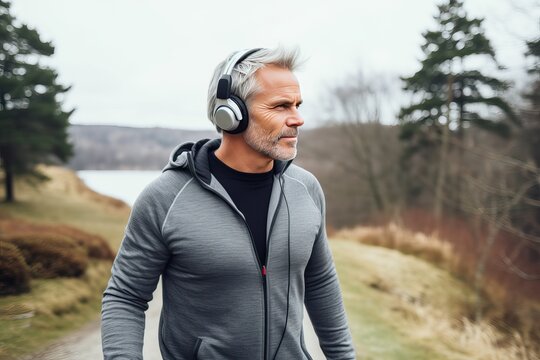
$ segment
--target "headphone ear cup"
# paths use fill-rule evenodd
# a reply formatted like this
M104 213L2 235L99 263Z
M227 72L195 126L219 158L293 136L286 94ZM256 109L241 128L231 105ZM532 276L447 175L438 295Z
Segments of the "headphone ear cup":
M227 133L234 134L240 133L244 131L247 127L249 122L249 116L246 104L244 102L242 99L235 95L231 94L229 98L232 101L236 104L242 116L242 121L241 119L237 127L237 128L229 131L225 130Z

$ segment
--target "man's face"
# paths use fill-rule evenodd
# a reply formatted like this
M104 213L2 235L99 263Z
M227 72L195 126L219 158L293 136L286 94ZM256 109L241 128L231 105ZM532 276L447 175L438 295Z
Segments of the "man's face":
M299 84L293 73L287 69L273 65L269 65L258 70L255 75L261 90L252 96L248 104L250 118L248 127L243 134L245 142L255 150L273 159L286 161L296 157L298 129L304 122L298 111L299 106L302 102Z

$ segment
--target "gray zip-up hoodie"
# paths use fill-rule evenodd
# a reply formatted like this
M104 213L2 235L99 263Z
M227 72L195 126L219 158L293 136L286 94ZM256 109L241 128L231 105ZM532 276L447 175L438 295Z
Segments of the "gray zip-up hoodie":
M190 142L179 145L171 154L169 163L160 176L145 188L134 204L102 303L102 344L105 359L142 359L145 311L162 274L163 302L159 330L160 349L164 360L202 359L267 360L277 359L290 360L311 358L305 347L302 328L304 302L327 359L353 360L355 354L336 272L325 231L325 200L320 184L310 172L288 162L274 161L274 182L270 200L267 222L267 257L264 264L257 259L255 244L243 215L236 207L224 188L209 171L208 152L219 148L221 139L204 139L194 143Z

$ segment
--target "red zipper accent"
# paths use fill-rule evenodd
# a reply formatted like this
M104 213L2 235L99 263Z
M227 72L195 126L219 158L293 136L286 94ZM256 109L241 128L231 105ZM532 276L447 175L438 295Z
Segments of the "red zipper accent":
M266 276L266 268L264 264L262 267L262 275L265 276Z

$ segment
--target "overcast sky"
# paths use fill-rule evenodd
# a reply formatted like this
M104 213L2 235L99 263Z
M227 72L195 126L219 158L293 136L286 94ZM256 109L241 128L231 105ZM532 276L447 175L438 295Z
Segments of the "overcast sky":
M298 46L307 62L298 75L304 100L303 111L306 126L314 125L320 118L320 104L325 88L361 69L367 74L412 75L419 67L421 33L434 25L433 15L437 12L436 4L441 2L432 0L322 1L306 0L268 1L92 0L15 0L12 4L13 14L21 21L37 29L44 40L52 41L56 48L56 54L47 62L59 72L61 83L73 86L66 98L65 107L77 109L71 119L74 124L108 124L149 127L155 126L196 129L214 129L206 117L206 101L208 82L215 66L234 50L253 47ZM523 73L525 48L522 40L540 34L540 8L538 0L464 0L469 16L485 17L484 27L497 53L498 60L509 68L502 76L520 81Z

